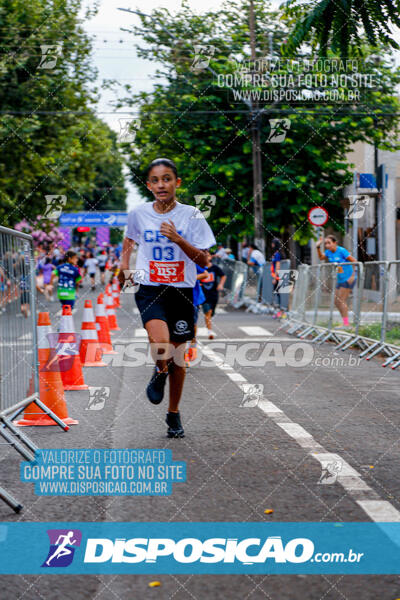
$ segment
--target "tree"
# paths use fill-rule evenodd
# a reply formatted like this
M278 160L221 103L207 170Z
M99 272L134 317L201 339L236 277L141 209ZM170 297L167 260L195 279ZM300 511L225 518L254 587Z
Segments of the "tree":
M400 0L343 0L339 2L335 0L314 0L300 3L296 0L290 0L286 4L289 13L293 18L295 25L289 37L285 51L290 54L297 50L303 41L310 39L318 45L321 56L327 56L329 46L335 52L344 57L348 56L350 44L355 49L364 42L360 28L361 24L370 46L388 45L398 50L399 46L393 37L390 25L400 27Z
M2 146L2 160L0 166L0 219L2 223L11 226L23 219L30 221L37 215L45 215L46 195L67 195L66 211L76 210L84 207L91 199L91 208L95 208L95 190L99 180L100 163L104 165L106 155L110 163L115 159L113 166L113 188L122 184L121 160L117 156L114 139L108 127L95 117L97 94L94 84L97 74L90 61L91 42L81 25L81 0L56 0L48 4L40 0L0 0L0 22L3 52L0 62L0 142ZM90 17L93 11L86 11L85 17Z
M225 240L230 236L240 239L253 233L251 128L251 120L246 105L227 85L219 85L226 75L234 77L250 59L247 2L226 2L218 13L208 12L199 16L192 13L185 4L178 15L172 16L165 10L152 11L150 19L144 17L134 32L142 38L138 51L144 58L162 63L152 93L131 94L122 103L130 103L139 113L140 125L134 144L129 146L131 179L144 198L151 199L145 184L144 172L148 163L157 156L168 156L176 161L183 183L179 193L189 203L196 204L196 196L215 195L216 203L209 220L218 238ZM388 148L394 146L397 135L397 113L399 104L395 92L398 76L392 73L391 63L383 59L379 66L372 62L365 67L370 74L380 75L379 91L375 88L363 90L358 105L348 104L349 94L343 81L336 91L343 92L344 102L325 102L319 106L315 89L312 103L305 101L305 89L297 89L302 101L297 103L265 101L262 119L263 189L266 233L271 236L287 232L292 224L296 229L294 238L305 244L313 234L307 220L307 212L314 204L322 204L328 208L333 224L340 230L343 220L343 211L340 204L342 189L352 179L352 166L346 162L346 153L357 139L376 143ZM269 12L261 2L256 2L257 26L256 35L259 58L268 54L271 39L264 24L268 22L273 34L274 56L278 57L288 31L282 14ZM197 69L192 43L215 48L210 63L218 77L214 77L206 69ZM290 118L290 128L283 143L268 143L271 132L270 119ZM283 60L273 73L267 72L268 85L274 75L290 75L291 64ZM263 93L266 88L251 82L250 88L240 93ZM351 75L347 70L344 76L349 79Z

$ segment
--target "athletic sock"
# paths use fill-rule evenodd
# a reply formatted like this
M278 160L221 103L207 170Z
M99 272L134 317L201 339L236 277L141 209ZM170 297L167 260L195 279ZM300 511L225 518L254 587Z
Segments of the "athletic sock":
M348 317L343 317L343 325L347 326L349 325L349 321Z

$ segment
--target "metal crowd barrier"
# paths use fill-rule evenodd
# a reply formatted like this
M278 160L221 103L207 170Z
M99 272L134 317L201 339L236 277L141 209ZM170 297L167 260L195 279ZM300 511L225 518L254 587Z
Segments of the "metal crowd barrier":
M321 343L330 339L337 343L336 350L345 350L354 345L361 350L360 357L369 360L378 354L384 354L388 356L383 366L391 365L395 370L400 364L400 261L372 261L364 263L352 263L356 273L356 282L348 299L350 330L342 329L338 320L340 314L335 305L335 294L337 279L336 269L351 263L323 263L311 266L301 265L298 270L298 276L291 299L291 305L286 325L288 333L294 334L303 339L311 336L312 342ZM388 341L388 331L394 333L395 341Z
M32 401L60 425L64 425L60 419L41 402L39 396L39 374L38 369L36 316L36 287L34 258L32 236L0 226L0 436L5 440L4 445L11 446L21 454L25 460L34 460L34 453L38 448L21 429L12 424L14 420ZM0 497L18 513L22 506L4 489L0 487Z
M227 278L224 287L226 292L225 299L227 303L236 306L240 306L243 300L246 287L248 280L248 266L242 262L230 259L222 259L218 257L213 257L213 263L220 267L224 272Z

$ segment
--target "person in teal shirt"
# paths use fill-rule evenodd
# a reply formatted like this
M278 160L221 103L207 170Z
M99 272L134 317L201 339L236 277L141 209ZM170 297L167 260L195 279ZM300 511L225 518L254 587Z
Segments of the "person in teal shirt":
M76 252L69 250L64 257L65 262L57 267L53 272L51 279L51 285L55 277L58 277L58 281L57 294L62 306L65 305L70 305L72 310L75 302L77 286L82 279L80 271L77 266L78 256Z
M335 296L335 305L338 309L343 320L343 327L349 327L347 300L356 282L356 269L350 264L340 264L343 263L353 263L357 262L347 249L337 244L337 240L334 235L329 235L323 240L322 235L316 245L319 259L338 264L337 269L337 282ZM324 240L325 252L321 251L320 246Z

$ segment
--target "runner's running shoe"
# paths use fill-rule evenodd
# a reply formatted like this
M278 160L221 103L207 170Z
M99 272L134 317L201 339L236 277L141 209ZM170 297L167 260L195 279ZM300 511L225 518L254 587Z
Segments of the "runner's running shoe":
M209 329L208 332L208 338L210 339L214 339L216 336L215 332L213 330Z
M182 426L180 418L180 414L178 411L177 413L173 412L168 412L166 416L166 422L168 426L167 437L172 438L182 438L185 436L183 427Z
M188 350L188 357L189 361L194 361L197 357L197 347L193 346L190 346Z
M151 403L158 404L162 402L164 394L164 390L166 382L168 375L168 371L167 373L161 372L157 366L156 366L150 381L146 389L147 396Z

